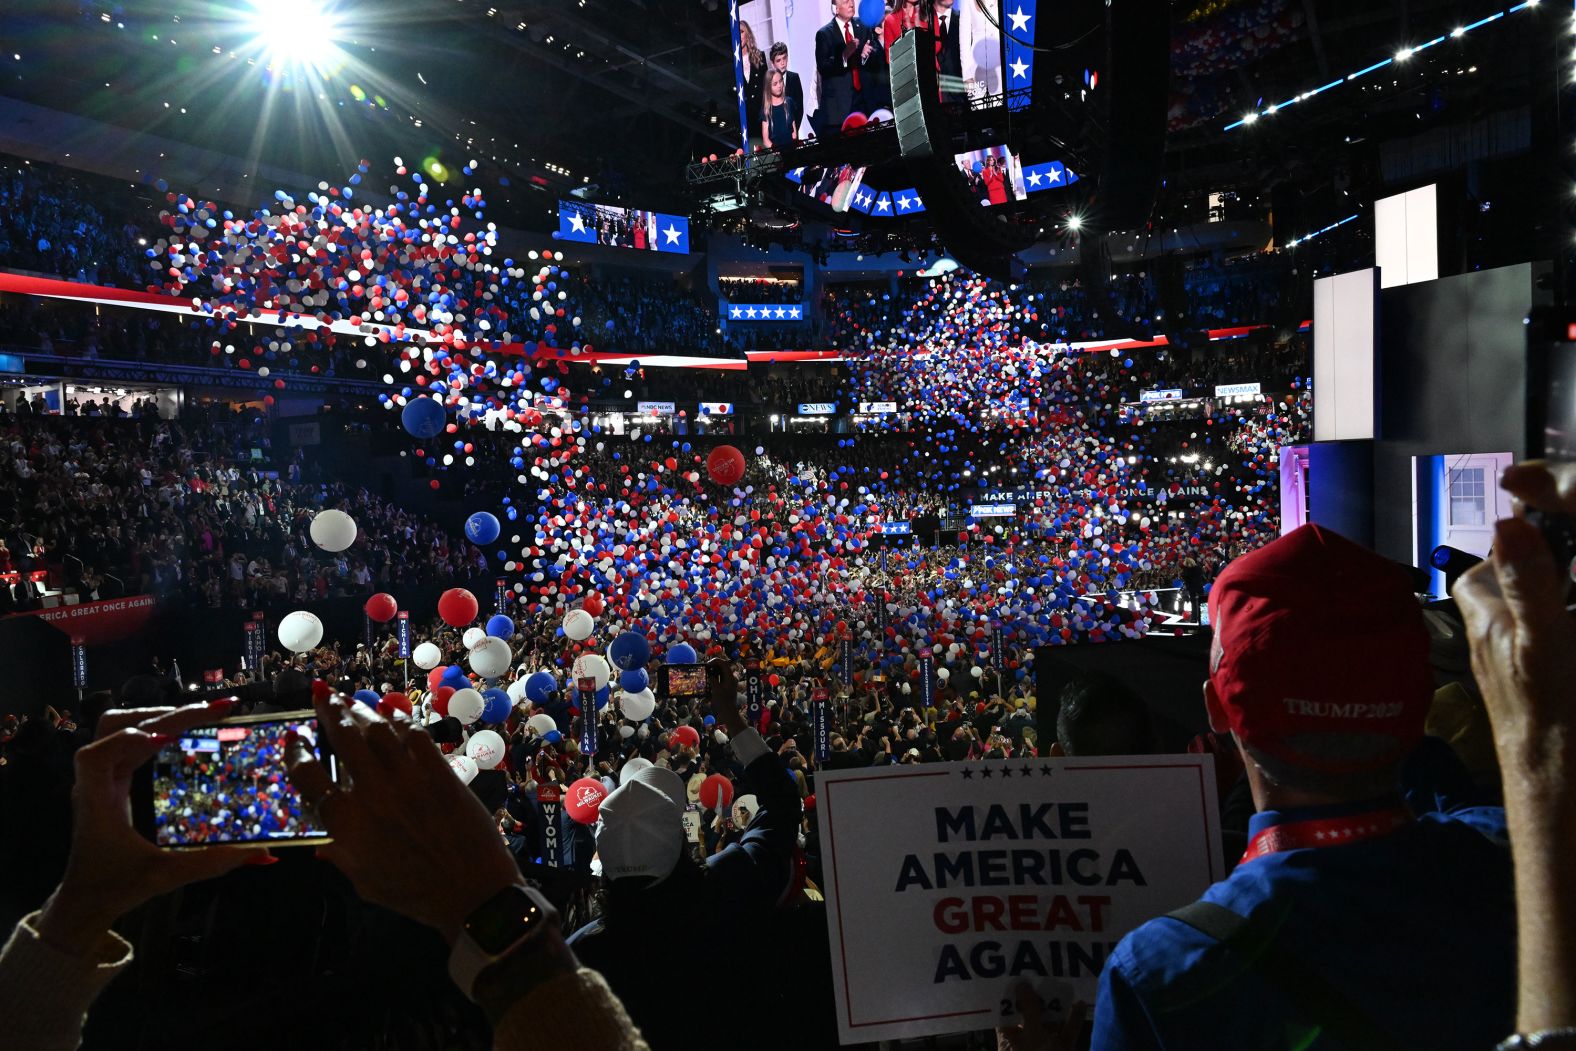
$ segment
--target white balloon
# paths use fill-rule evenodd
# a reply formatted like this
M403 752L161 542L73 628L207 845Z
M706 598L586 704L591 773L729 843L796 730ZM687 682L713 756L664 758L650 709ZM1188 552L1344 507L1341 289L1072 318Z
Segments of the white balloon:
M471 627L465 631L462 637L462 643L467 650L471 650L483 639L488 637L484 629L480 627Z
M504 756L505 745L502 736L491 730L482 730L472 735L466 745L466 755L472 759L480 769L491 770L498 766Z
M511 701L517 704L525 700L525 683L523 679L518 679L509 684L506 690L507 695Z
M566 636L573 641L582 641L591 635L595 626L595 622L591 615L582 609L577 609L569 612L563 619L562 628Z
M412 660L415 665L422 670L429 671L436 667L442 661L442 653L438 646L430 642L425 642L418 645L412 653Z
M656 702L653 692L648 688L635 693L625 693L620 696L619 707L626 717L635 722L640 722L650 717L656 707Z
M309 526L309 534L313 542L322 549L331 552L343 551L353 544L357 535L357 527L355 521L347 514L338 510L331 509L322 511L315 515Z
M607 685L611 675L611 667L606 660L599 654L590 653L581 655L574 663L572 671L575 679L589 677L594 679L598 690Z
M480 693L473 688L466 687L457 691L450 696L448 709L449 715L457 719L464 725L471 725L481 716L485 703Z
M946 681L950 678L951 674L950 670L944 667L937 670L936 674L940 680Z
M619 725L618 731L621 738L627 739L633 736L636 728L628 724Z
M488 637L470 650L468 659L472 670L477 674L486 678L496 678L506 671L512 658L512 653L507 643L501 639Z
M557 729L556 724L552 717L544 713L538 713L528 718L527 727L540 736Z
M288 650L298 653L309 651L321 642L324 632L322 622L313 614L306 611L295 611L285 616L279 624L277 632L280 643Z
M984 669L981 667L976 665L971 668L971 675L976 679L984 677Z
M467 755L455 753L450 755L447 760L449 766L461 780L465 784L470 784L480 770L477 763Z
M641 757L636 757L629 760L620 771L619 777L620 785L627 784L635 775L644 769L650 768L654 765L651 761ZM620 728L622 736L628 737L634 733L634 727L624 726ZM628 733L622 732L628 729Z

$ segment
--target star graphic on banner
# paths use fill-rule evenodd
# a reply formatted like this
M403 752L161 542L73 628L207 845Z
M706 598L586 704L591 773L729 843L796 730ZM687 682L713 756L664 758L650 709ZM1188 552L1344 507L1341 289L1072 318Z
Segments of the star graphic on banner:
M585 232L585 228L583 218L579 212L571 213L570 220L571 231L577 233L581 233Z
M1053 184L1058 183L1062 181L1062 171L1059 169L1054 167L1050 169L1049 176L1049 182Z
M1033 772L1032 766L1025 764L1021 769L1021 774L1026 777L1032 776Z
M980 771L982 778L989 779L992 775L992 770L988 767L982 767Z
M1041 181L1041 174L1039 170L1031 170L1026 179L1028 185L1032 187L1037 187Z
M908 210L911 204L911 198L906 194L898 199L899 210Z
M859 202L862 207L868 209L871 199L871 195L865 191L859 194Z
M1010 778L1012 772L1009 767L1004 766L1000 771L1003 778Z
M731 316L734 318L739 318L741 315L741 308L737 306L731 307Z
M877 211L888 211L890 208L890 196L883 195L877 202Z
M670 225L662 231L667 240L666 243L675 245L679 244L680 232L676 226L670 223Z
M973 771L966 767L963 767L961 771L962 777L965 779L972 779L973 775Z
M743 104L745 100L745 92L741 83L737 89L738 98L740 103Z
M786 308L777 307L775 316L780 319L786 317Z
M1019 58L1010 63L1014 78L1026 79L1026 74L1029 66Z
M1043 776L1052 776L1053 769L1047 765L1042 765L1038 768Z
M1013 31L1020 32L1026 30L1028 23L1032 16L1024 13L1020 4L1016 11L1008 15Z
M738 16L738 7L736 2L730 4L730 19L737 22Z
M756 311L753 306L746 309L746 317L752 319L756 317Z
M790 317L794 319L799 319L802 311L797 306L790 309Z

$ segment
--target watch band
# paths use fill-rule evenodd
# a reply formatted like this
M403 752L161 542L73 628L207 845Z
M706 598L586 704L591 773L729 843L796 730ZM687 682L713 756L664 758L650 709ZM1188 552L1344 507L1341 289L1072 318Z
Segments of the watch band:
M1496 1051L1537 1051L1541 1049L1552 1051L1559 1049L1576 1049L1576 1027L1563 1027L1524 1033L1516 1033L1496 1045Z
M517 938L496 952L490 952L475 940L468 929L463 929L455 940L450 954L448 968L451 979L464 994L474 999L473 991L477 978L483 970L514 953L526 943L533 941L549 926L556 927L559 919L557 911L538 890L522 883L512 885L500 893L522 895L535 907L541 921L521 929ZM488 909L495 899L491 899L472 914L473 918ZM472 921L467 920L466 928L470 928Z

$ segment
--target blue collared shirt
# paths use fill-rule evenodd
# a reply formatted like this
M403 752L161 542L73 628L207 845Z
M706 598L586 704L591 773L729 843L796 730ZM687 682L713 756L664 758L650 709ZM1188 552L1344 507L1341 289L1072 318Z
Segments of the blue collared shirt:
M1275 928L1277 946L1328 982L1403 1047L1481 1051L1513 1031L1515 996L1515 919L1511 864L1503 809L1480 807L1424 816L1383 837L1347 844L1269 854L1241 865L1202 898ZM1311 1019L1300 1018L1286 996L1260 976L1236 953L1182 922L1161 916L1127 935L1110 956L1101 977L1092 1047L1097 1051L1224 1049L1232 1051L1332 1051L1340 1045ZM1278 824L1359 813L1395 803L1382 800L1344 806L1261 812L1250 820L1250 837Z

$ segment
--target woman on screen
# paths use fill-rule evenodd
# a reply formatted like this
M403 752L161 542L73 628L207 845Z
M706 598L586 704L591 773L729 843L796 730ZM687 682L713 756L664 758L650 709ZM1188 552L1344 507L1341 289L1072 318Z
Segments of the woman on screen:
M797 138L786 93L786 78L783 72L775 68L769 68L765 75L761 114L762 145L767 149L787 147Z
M1005 182L1006 174L1001 158L992 156L986 158L983 176L984 183L989 205L1003 204L1007 203L1007 192Z
M761 112L764 78L767 64L765 55L757 43L756 37L748 22L740 19L739 28L743 84L745 94L746 114L756 114Z

